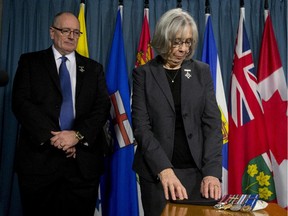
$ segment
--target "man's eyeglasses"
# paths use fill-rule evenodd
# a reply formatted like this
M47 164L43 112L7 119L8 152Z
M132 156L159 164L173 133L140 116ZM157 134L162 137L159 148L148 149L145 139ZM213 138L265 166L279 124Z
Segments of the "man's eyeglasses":
M184 43L186 47L191 47L192 45L192 41L193 40L189 39L185 41L180 40L182 39L175 39L172 44L172 45L174 48L178 48L183 46Z
M71 33L72 32L74 37L79 38L81 34L84 34L78 30L71 30L67 28L63 28L63 29L52 26L52 28L57 30L61 32L61 34L65 36L69 36Z

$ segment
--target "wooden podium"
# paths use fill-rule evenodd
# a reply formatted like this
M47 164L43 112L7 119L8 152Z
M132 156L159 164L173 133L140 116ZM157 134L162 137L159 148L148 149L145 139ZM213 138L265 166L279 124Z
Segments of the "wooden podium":
M216 209L212 206L189 205L177 204L172 203L168 203L162 213L161 216L288 216L288 211L281 207L277 204L273 203L269 203L267 207L265 208L266 209L249 212L235 212L228 210L220 210Z

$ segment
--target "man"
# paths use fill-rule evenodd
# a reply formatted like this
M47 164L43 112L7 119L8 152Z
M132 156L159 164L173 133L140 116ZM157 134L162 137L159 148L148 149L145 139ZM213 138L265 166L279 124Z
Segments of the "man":
M64 12L56 15L50 28L50 36L53 41L53 45L47 49L33 53L23 54L20 58L13 85L12 108L21 126L16 155L16 167L19 178L20 189L24 215L62 215L79 215L83 216L93 215L98 192L99 181L103 168L103 152L102 129L108 116L110 108L110 102L108 94L102 65L78 54L75 50L77 46L78 39L81 34L78 19L72 13Z

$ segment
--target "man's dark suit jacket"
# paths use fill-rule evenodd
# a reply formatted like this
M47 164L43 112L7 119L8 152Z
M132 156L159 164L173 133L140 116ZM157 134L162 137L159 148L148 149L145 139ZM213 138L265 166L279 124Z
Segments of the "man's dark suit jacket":
M54 173L57 169L66 159L65 153L50 144L51 131L60 131L59 122L59 117L62 100L60 82L52 49L52 46L46 50L31 53L23 54L20 58L14 81L12 104L13 111L21 126L16 155L16 164L18 172L29 175L30 174L46 175ZM103 140L101 140L101 132L109 113L110 107L110 102L108 94L102 65L95 61L82 56L75 52L76 64L76 84L75 105L76 115L74 125L72 130L79 131L85 137L85 141L88 145L76 144L76 160L82 174L86 178L93 178L97 177L101 174L103 167Z
M134 131L134 135L138 145L135 155L133 167L136 172L141 176L151 181L157 179L157 175L163 170L174 166L171 163L173 153L174 137L176 115L174 105L173 98L160 55L158 56L143 66L137 68L133 73L133 85L132 114ZM197 166L201 171L203 177L208 176L214 176L221 179L222 171L222 147L221 116L217 105L213 87L213 83L208 65L195 60L187 60L183 62L181 69L181 109L184 126L189 148Z

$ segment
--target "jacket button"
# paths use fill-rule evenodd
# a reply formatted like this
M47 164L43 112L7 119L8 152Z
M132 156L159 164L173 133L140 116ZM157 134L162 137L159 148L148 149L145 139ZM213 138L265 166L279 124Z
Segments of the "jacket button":
M191 133L188 135L188 139L191 139L192 138L192 134Z
M186 113L182 115L184 116L183 117L184 119L187 118L188 114Z

